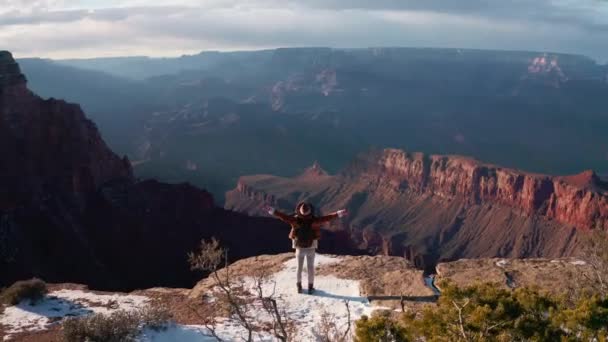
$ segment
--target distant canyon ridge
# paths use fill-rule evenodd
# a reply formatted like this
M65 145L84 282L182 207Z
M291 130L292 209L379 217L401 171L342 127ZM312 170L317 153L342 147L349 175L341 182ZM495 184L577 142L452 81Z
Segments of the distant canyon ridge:
M45 97L56 97L79 103L98 126L108 145L134 162L135 176L173 182L188 181L209 190L220 203L241 176L264 173L292 177L317 160L332 174L344 169L356 156L374 146L378 148L388 147L433 154L464 155L506 167L548 174L575 174L591 168L601 174L608 174L608 67L584 56L532 51L491 51L464 49L398 48L343 49L321 48L286 48L243 52L208 52L176 58L100 58L84 60L55 60L25 59L20 62L33 90Z
M237 186L226 195L226 208L252 214L261 214L260 208L266 202L288 211L297 201L310 200L325 211L346 207L350 210L349 219L334 229L347 229L360 247L376 253L405 256L421 267L433 267L438 260L454 260L462 258L497 257L554 257L575 255L586 232L595 229L608 230L608 184L591 170L572 176L553 176L534 174L487 164L466 157L405 152L397 149L381 149L362 154L341 172L331 176L316 163L297 177L289 178L266 175L245 176L240 179Z

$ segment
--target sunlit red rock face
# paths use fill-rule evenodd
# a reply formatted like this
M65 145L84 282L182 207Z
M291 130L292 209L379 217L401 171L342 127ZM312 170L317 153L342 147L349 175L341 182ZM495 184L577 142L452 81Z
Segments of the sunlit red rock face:
M389 178L398 188L409 188L416 192L425 193L447 198L462 198L469 204L495 203L509 206L522 211L527 214L540 216L582 229L591 229L595 228L608 230L608 192L599 177L592 171L587 171L575 176L556 177L532 174L485 164L466 157L413 154L398 150L385 150L378 153L371 153L356 163L355 167L347 172L355 177L355 173L364 174L368 177Z
M580 231L592 229L608 229L608 196L603 182L591 171L568 177L555 177L531 174L481 163L472 159L456 156L427 155L391 149L373 151L360 156L345 171L333 176L323 174L313 177L308 170L306 176L289 179L264 175L243 177L235 189L227 194L226 208L257 214L261 203L268 202L287 209L300 200L309 199L324 210L333 210L343 207L349 208L352 214L343 225L351 231L351 236L363 247L379 253L405 256L425 267L439 259L455 259L465 257L540 257L568 256L575 253L580 240Z

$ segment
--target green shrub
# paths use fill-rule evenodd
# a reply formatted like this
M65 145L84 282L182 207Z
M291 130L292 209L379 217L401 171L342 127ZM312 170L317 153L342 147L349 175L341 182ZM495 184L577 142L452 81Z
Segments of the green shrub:
M0 304L11 305L16 305L25 300L29 300L31 304L34 304L41 300L48 292L48 290L45 282L36 278L28 280L15 282L14 284L0 292Z
M383 311L373 313L371 318L364 316L355 323L355 342L404 342L409 341L406 330L390 317L390 313Z
M134 341L144 328L149 328L156 331L166 330L172 320L171 314L165 309L159 305L150 305L140 310L133 312L121 310L108 315L100 314L94 314L82 317L72 318L66 320L63 325L64 340L67 342L79 342L83 341L94 342L125 342Z
M524 288L509 290L490 284L481 284L460 288L448 282L441 285L442 293L436 304L428 306L416 313L402 314L399 319L386 315L369 318L364 317L356 322L356 340L360 342L375 341L418 341L422 340L430 342L485 341L533 341L542 342L565 341L593 341L604 342L608 341L608 299L600 296L587 297L573 302L565 300L561 297L540 292L536 289Z

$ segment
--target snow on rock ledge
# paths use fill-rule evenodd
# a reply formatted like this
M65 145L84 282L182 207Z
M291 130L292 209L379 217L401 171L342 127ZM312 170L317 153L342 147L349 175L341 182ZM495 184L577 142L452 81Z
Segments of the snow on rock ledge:
M387 284L396 291L407 290L415 293L400 293L424 296L433 295L432 290L424 286L422 271L415 270L404 258L378 256L374 257L364 256L332 256L317 254L315 261L317 272L315 279L315 295L300 294L296 293L296 260L291 253L272 256L262 256L241 260L230 266L232 274L242 278L246 286L253 290L255 282L254 277L260 270L271 270L272 275L263 286L264 295L273 293L279 307L285 309L288 317L296 322L298 328L296 341L317 341L315 333L325 313L331 314L338 327L346 327L348 323L348 314L345 302L349 303L351 323L358 319L363 315L368 315L380 307L373 306L368 302L367 295L374 294L394 294L383 292L388 291ZM204 327L193 325L189 326L177 326L165 332L150 334L145 341L169 341L176 337L195 336L205 331ZM234 322L225 321L216 329L219 336L227 340L233 340L245 335L245 331ZM189 294L192 299L200 299L212 292L213 282L210 278L201 281ZM262 321L271 321L262 308L251 314ZM270 335L261 333L255 341L275 340ZM392 285L397 281L408 285L402 288ZM303 271L303 284L306 289L306 272Z
M374 309L368 302L367 298L362 296L360 290L360 284L359 280L342 279L332 275L319 275L315 277L315 285L316 291L314 295L296 293L296 274L297 260L291 255L267 256L242 260L233 265L231 272L235 272L244 281L245 287L254 292L255 282L253 276L256 270L277 262L282 262L281 269L271 275L263 285L263 294L273 294L280 308L285 309L287 317L297 323L298 329L296 340L305 341L316 341L315 328L319 325L324 314L328 313L335 317L337 326L346 327L348 323L348 315L345 300L349 303L352 322L365 314L370 314ZM167 331L158 333L149 332L143 341L168 341L177 336L198 336L203 339L201 334L206 329L201 326L177 326ZM218 335L226 340L237 340L241 337L246 335L246 331L235 322L225 321L216 328ZM317 269L325 266L338 264L342 263L342 258L323 255L318 254L315 259ZM193 290L194 296L203 295L210 289L211 283L206 279ZM262 321L272 320L260 306L251 315ZM261 333L256 337L256 341L273 341L271 334ZM303 272L303 283L306 284L306 272ZM238 272L244 270L249 271L245 273ZM191 339L198 341L202 339Z
M93 313L109 314L118 310L132 311L147 306L148 297L138 295L100 294L78 290L63 289L49 293L39 304L31 305L27 300L15 306L8 306L0 316L0 325L4 326L5 332L4 340L10 340L12 335L25 332L40 331L46 330L66 317L82 316Z

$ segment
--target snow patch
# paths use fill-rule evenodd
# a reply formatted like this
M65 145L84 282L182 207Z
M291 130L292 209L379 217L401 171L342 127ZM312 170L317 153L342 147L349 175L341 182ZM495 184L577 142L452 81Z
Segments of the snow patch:
M147 296L111 294L112 295L98 294L75 290L61 290L50 293L54 296L77 303L83 304L96 313L108 314L118 310L133 311L142 308L146 306L149 299Z
M10 340L13 334L22 332L46 330L66 317L73 317L96 313L108 314L118 310L134 311L147 305L148 298L143 296L129 295L104 295L76 290L64 290L50 292L39 304L31 305L28 301L24 301L17 305L5 308L4 312L0 317L0 325L4 326L8 335L3 340Z
M138 340L142 342L173 342L177 341L184 342L217 342L217 339L209 335L209 334L204 326L190 325L179 325L175 324L162 331L157 331L146 329L144 331ZM225 329L226 330L222 337L227 341L240 341L242 336L237 334L238 333L237 329L231 329L232 333ZM257 339L255 341L263 341Z
M581 260L577 260L569 262L573 265L578 265L576 266L585 265L587 264L585 261Z
M334 276L316 276L315 281L316 291L314 295L302 294L296 294L296 272L297 262L295 258L285 262L283 270L271 276L268 282L263 285L263 291L265 295L273 293L280 307L285 309L288 316L296 322L298 329L297 341L313 341L317 340L315 333L324 313L330 313L335 319L338 327L345 328L348 323L348 316L344 300L349 302L352 321L359 319L363 314L368 315L377 308L370 305L366 297L360 295L359 281L338 278ZM196 341L214 341L215 339L204 335L208 332L204 326L188 325L175 325L163 332L146 331L141 338L141 342ZM229 341L240 340L245 334L244 329L234 321L226 320L216 327L217 334L222 338ZM317 254L315 260L316 266L340 263L340 258ZM262 321L270 321L270 318L262 308L255 308L251 315ZM274 337L267 333L262 332L255 337L255 341L275 341ZM245 286L254 289L254 278L244 278ZM303 274L305 282L306 274ZM354 330L354 325L350 328Z
M496 262L496 266L500 267L504 267L508 264L508 260L503 259L501 260Z

